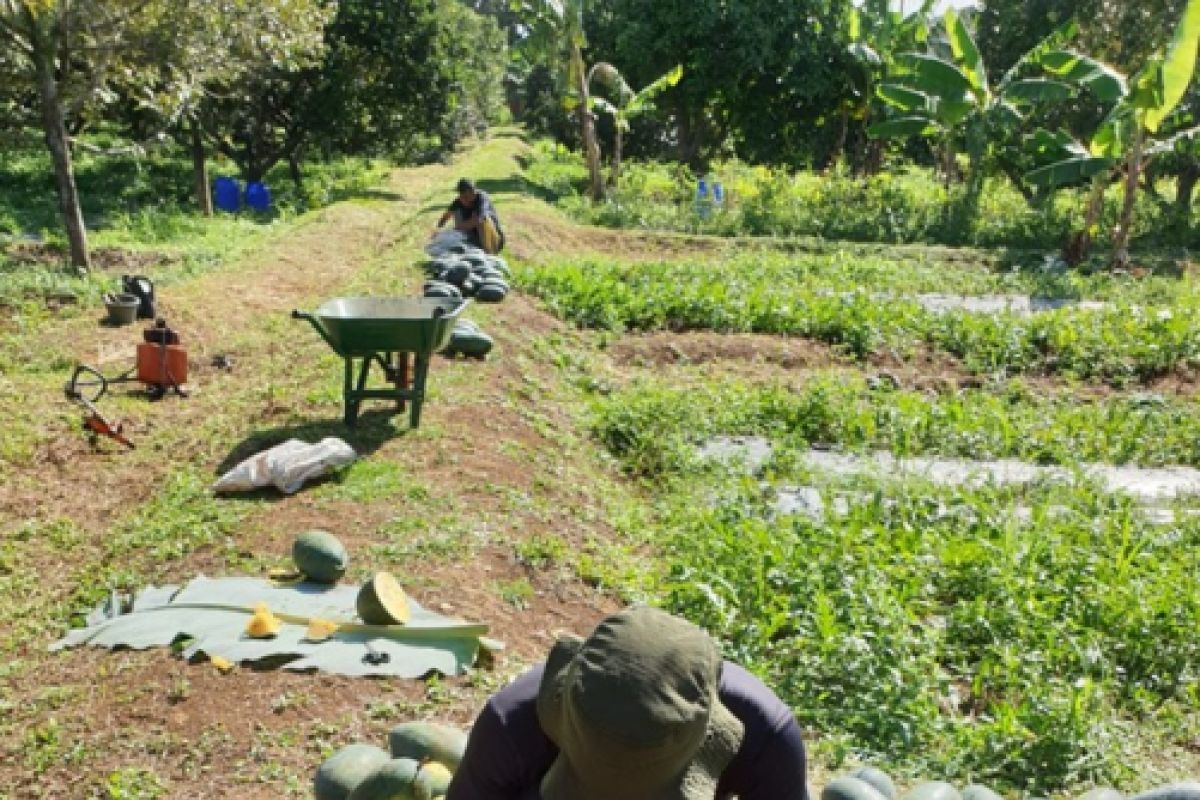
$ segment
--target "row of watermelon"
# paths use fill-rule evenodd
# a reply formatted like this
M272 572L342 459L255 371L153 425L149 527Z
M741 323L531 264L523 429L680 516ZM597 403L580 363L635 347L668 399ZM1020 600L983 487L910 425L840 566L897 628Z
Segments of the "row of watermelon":
M903 794L898 794L893 780L882 770L872 767L862 767L847 774L835 778L821 790L820 800L1003 800L999 794L987 786L976 784L967 785L961 791L949 783L941 781L927 781L917 784ZM1082 795L1078 800L1200 800L1200 783L1178 783L1155 788L1127 798L1124 794L1113 788L1096 788Z
M464 244L460 244L426 262L425 269L428 278L423 287L424 297L451 298L471 297L481 302L498 303L505 299L510 290L508 279L511 273L505 260ZM451 357L458 355L476 358L484 358L494 346L494 340L469 320L458 320L455 325L449 344L442 352Z
M461 762L466 748L467 734L458 728L438 723L409 722L395 727L389 734L389 750L363 743L347 745L325 760L317 770L314 780L314 800L434 800L445 796L454 772Z

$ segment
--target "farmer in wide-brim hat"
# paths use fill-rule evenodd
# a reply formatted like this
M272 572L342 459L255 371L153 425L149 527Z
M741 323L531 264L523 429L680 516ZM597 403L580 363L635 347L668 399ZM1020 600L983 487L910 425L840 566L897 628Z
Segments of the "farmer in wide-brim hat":
M558 640L547 660L490 699L472 729L465 756L450 787L447 800L708 800L737 797L741 800L807 800L804 746L793 713L764 685L739 666L721 660L713 640L700 628L654 608L639 606L605 618L586 640L568 636Z

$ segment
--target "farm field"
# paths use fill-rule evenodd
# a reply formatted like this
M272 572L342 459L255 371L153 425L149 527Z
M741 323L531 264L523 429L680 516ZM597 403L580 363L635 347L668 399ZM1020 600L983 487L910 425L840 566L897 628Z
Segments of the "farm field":
M923 778L985 782L1010 797L1069 797L1098 784L1134 790L1200 774L1200 483L1149 500L1107 488L1089 468L1200 470L1200 274L1186 258L1128 273L1081 274L984 250L822 244L585 227L536 197L523 172L529 144L507 128L461 151L452 163L395 170L372 192L281 221L194 269L166 268L163 309L191 351L194 395L152 403L116 390L105 408L126 421L137 450L88 446L61 385L76 361L116 366L131 343L129 329L98 327L96 299L113 272L76 281L79 301L49 310L26 288L0 321L0 608L9 623L0 634L0 798L309 797L312 771L325 755L350 742L382 739L395 723L419 718L469 723L488 694L543 657L557 630L587 633L601 615L631 601L650 601L709 628L730 657L761 676L795 709L812 756L811 785L852 764L878 764L907 786ZM238 668L228 674L168 651L47 650L111 589L183 582L194 576L260 575L286 563L294 534L313 527L331 529L350 547L352 579L388 568L424 606L484 623L507 646L494 665L455 679L367 680ZM423 242L463 173L493 195L505 222L516 291L500 306L473 305L468 314L497 340L488 360L435 359L422 426L413 432L372 405L352 433L340 425L341 361L289 313L337 296L419 294ZM213 498L208 484L243 457L290 437L344 436L362 458L346 471L290 497ZM986 463L1004 459L1047 469L1024 483L954 482L870 466L881 455ZM1027 310L922 302L930 298L1042 298ZM862 470L824 470L816 453L860 460Z

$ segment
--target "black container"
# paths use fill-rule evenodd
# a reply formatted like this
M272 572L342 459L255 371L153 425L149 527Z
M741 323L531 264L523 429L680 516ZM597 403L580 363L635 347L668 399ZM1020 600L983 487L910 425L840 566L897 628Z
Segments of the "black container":
M136 318L143 319L152 319L156 318L155 294L152 282L145 276L135 276L123 275L122 280L123 292L137 296L140 302Z

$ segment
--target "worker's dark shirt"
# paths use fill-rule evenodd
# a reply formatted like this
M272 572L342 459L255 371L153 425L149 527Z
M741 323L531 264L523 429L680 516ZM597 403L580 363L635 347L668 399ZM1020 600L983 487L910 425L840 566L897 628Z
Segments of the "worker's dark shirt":
M496 212L489 195L484 191L476 190L474 201L470 204L464 204L457 198L450 204L449 211L459 223L477 217L482 219L486 217L497 218Z
M464 759L451 784L446 800L541 800L539 785L559 752L542 730L536 714L536 698L544 667L536 667L490 699L474 724ZM720 701L745 725L745 735L738 753L723 773L718 786L717 800L807 800L805 752L798 725L789 709L766 686L742 668L725 661L720 684Z

